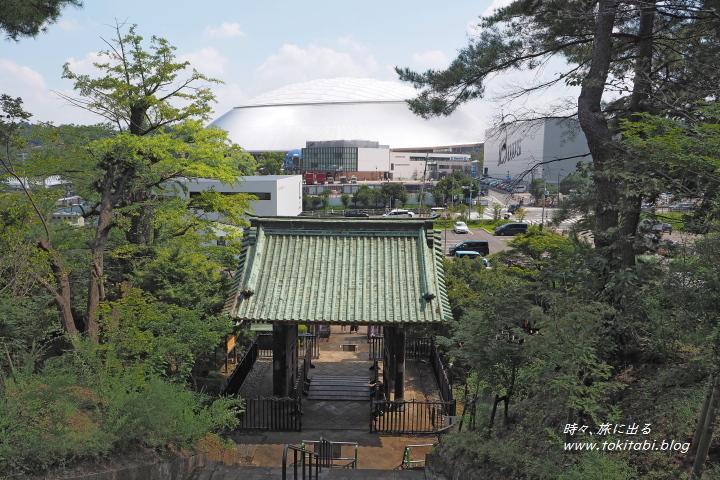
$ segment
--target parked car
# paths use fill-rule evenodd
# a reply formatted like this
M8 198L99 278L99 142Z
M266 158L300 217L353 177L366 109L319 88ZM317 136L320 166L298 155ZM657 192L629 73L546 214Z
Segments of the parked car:
M489 261L478 252L474 251L464 250L466 251L455 251L455 258L466 258L471 260L480 259L486 268L489 266Z
M645 219L640 220L638 227L641 232L647 232L651 231L655 233L662 233L667 232L672 233L673 227L671 224L648 218L643 218Z
M464 233L469 233L469 230L465 222L460 221L456 222L455 222L453 230L453 232L457 234Z
M680 202L669 206L670 211L688 211L698 207L697 206L696 204L691 202Z
M348 210L344 212L344 216L347 217L369 217L369 214L359 210Z
M526 233L528 228L528 224L524 223L508 223L497 227L494 231L494 235L499 236L508 236Z
M456 251L474 251L484 256L489 255L489 244L487 240L467 240L450 247L449 251L449 255L454 256Z
M395 209L383 215L383 217L390 218L411 218L413 217L413 213L407 210Z

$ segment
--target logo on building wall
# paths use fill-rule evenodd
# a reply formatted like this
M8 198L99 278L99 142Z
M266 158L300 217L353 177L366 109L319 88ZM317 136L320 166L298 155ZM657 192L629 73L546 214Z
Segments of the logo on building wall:
M498 165L501 165L517 157L521 154L521 139L520 139L508 144L507 139L500 144L499 151L499 156Z

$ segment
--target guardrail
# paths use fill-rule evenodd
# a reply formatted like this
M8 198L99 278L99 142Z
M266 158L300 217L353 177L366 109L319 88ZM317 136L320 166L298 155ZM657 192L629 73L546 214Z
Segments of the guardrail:
M319 457L317 453L301 448L286 444L283 451L282 466L282 480L287 480L287 459L289 450L293 451L292 475L294 480L300 478L309 480L318 479L321 468L319 461ZM298 477L298 468L300 468L301 477ZM304 461L307 457L308 461ZM313 473L313 466L314 468L314 476Z
M403 459L401 463L400 468L408 469L412 468L418 464L422 463L424 467L425 461L426 461L424 455L421 460L412 460L411 452L411 448L430 447L430 452L434 446L434 444L419 444L417 445L407 445L404 450Z
M370 427L371 432L394 434L404 434L435 433L445 428L446 411L455 409L454 405L447 405L447 402L422 402L414 400L403 401L373 400L371 404L371 411L372 417Z
M358 442L340 442L330 441L321 437L320 440L303 440L300 448L305 449L308 444L313 445L315 451L319 456L318 460L322 468L330 468L339 467L349 469L358 469ZM343 456L342 447L345 446L353 447L353 456ZM339 465L335 462L341 462Z
M243 358L237 365L232 374L227 381L221 392L221 395L237 394L245 381L258 357L258 344L256 340L250 345Z

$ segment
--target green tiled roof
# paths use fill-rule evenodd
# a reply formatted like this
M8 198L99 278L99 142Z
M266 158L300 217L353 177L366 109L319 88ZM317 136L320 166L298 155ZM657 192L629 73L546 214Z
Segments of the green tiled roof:
M251 218L251 227L246 229L243 248L232 292L225 305L225 313L238 320L274 322L323 323L355 322L360 323L427 323L448 320L450 315L442 263L443 256L440 235L432 230L432 220L420 219L311 219L299 217Z

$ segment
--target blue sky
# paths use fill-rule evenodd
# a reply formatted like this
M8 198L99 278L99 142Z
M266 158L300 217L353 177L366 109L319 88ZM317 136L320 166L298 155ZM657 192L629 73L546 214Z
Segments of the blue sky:
M4 40L0 47L0 92L23 97L26 109L34 114L33 120L60 123L97 123L101 119L64 103L53 91L72 93L72 82L61 78L63 64L69 61L74 72L92 74L97 52L106 48L102 38L112 39L116 22L138 25L137 32L148 39L153 35L166 38L175 47L178 58L189 61L195 69L226 83L213 88L218 100L213 118L217 118L235 106L260 94L286 85L320 78L361 77L398 81L393 66L404 66L423 71L428 68L444 68L467 41L480 15L488 13L503 0L457 1L446 3L424 0L345 2L334 0L297 1L293 0L256 2L213 0L202 2L182 0L86 0L83 9L67 8L57 23L49 27L48 33L15 43ZM486 123L499 107L487 101L476 101L468 109ZM492 85L501 91L503 85L497 79Z

